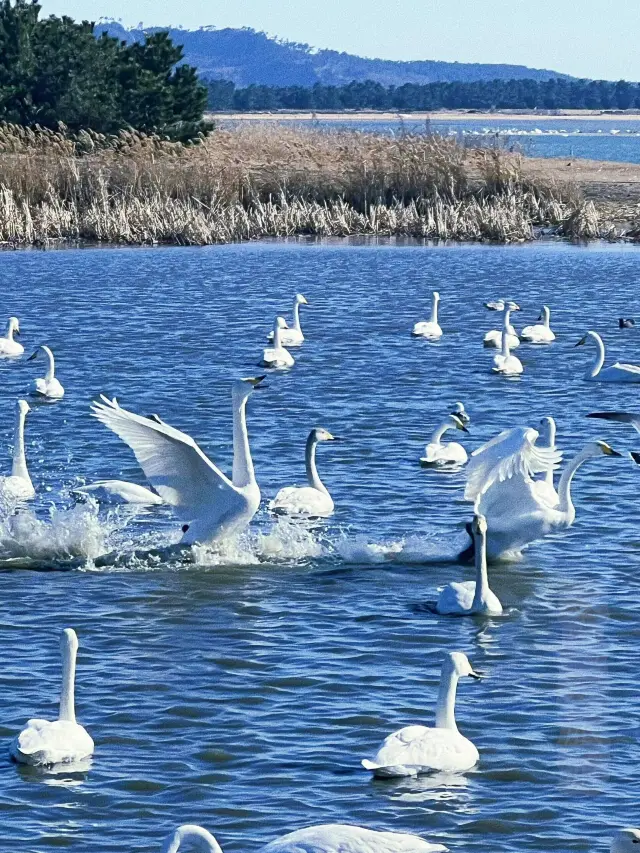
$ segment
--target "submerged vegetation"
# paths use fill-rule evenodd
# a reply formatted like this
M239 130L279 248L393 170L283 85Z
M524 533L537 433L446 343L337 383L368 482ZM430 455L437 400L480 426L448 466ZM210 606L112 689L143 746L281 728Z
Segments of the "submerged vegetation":
M280 236L402 235L433 239L516 241L533 239L537 226L551 226L568 236L592 236L602 231L597 212L569 186L527 175L525 159L502 150L466 149L453 140L431 135L392 136L346 131L340 132L257 125L217 131L194 142L182 143L128 130L110 136L90 131L74 132L0 124L0 242L12 245L44 244L55 240L142 244L163 243L191 245Z

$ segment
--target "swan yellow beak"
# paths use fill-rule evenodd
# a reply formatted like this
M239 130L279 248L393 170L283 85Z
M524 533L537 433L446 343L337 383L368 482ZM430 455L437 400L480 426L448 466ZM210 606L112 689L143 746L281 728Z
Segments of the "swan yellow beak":
M616 457L620 457L623 455L612 448L605 442L599 442L601 448L604 455Z

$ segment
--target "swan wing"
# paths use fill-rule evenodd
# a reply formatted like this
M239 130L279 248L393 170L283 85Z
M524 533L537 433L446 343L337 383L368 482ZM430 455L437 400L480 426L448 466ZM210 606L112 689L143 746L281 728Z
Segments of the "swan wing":
M640 414L621 412L598 412L588 414L587 417L592 418L596 418L613 421L628 423L632 425L636 431L640 432Z
M80 724L62 720L50 721L32 718L11 745L11 754L22 763L37 765L49 765L74 761L87 757L93 753L94 743L87 731Z
M518 476L529 479L535 474L545 472L551 467L556 468L562 459L562 452L555 448L538 447L535 443L539 435L535 429L526 427L516 427L504 431L474 451L466 467L467 479L465 490L465 499L474 501L496 481L500 482Z
M117 435L132 449L147 478L165 501L173 506L182 508L186 514L202 512L202 508L219 503L224 506L240 492L233 484L202 451L193 438L161 421L154 420L138 415L120 407L116 400L101 396L101 402L94 402L91 413Z
M422 772L431 770L442 771L458 771L471 768L478 760L478 754L474 745L458 732L447 729L412 725L399 730L386 738L372 763L380 767L394 767L413 768Z
M345 824L326 824L301 829L281 837L263 847L261 853L447 853L448 848L442 845L430 843L415 835L386 831L382 832Z

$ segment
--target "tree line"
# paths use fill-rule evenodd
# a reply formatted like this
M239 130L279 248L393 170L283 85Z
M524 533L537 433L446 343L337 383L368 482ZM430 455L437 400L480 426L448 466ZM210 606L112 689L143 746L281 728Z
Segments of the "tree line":
M57 129L62 122L72 131L89 128L106 134L130 127L147 132L156 132L178 139L188 139L203 129L202 118L207 101L207 89L198 78L196 69L180 63L183 57L182 48L173 44L166 32L154 32L142 43L130 44L94 31L94 24L86 21L78 23L67 16L40 18L41 6L34 0L0 0L0 121Z
M543 81L524 79L465 82L438 82L427 84L409 84L386 87L374 81L354 82L341 86L317 84L311 87L292 86L282 87L255 85L238 88L232 82L224 80L207 80L209 109L241 111L289 109L294 110L329 110L362 109L414 111L428 111L440 109L476 109L481 110L504 109L584 109L625 110L640 107L640 84L621 81L570 80L559 78Z

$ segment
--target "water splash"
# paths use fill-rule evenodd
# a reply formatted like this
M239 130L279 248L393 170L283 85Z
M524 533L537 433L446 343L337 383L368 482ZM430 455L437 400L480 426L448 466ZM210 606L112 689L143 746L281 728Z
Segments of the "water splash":
M376 564L391 562L409 564L415 564L456 561L461 551L468 546L469 541L467 533L450 535L412 535L399 540L381 541L369 541L368 537L361 535L353 537L344 534L334 545L336 554L347 563Z

